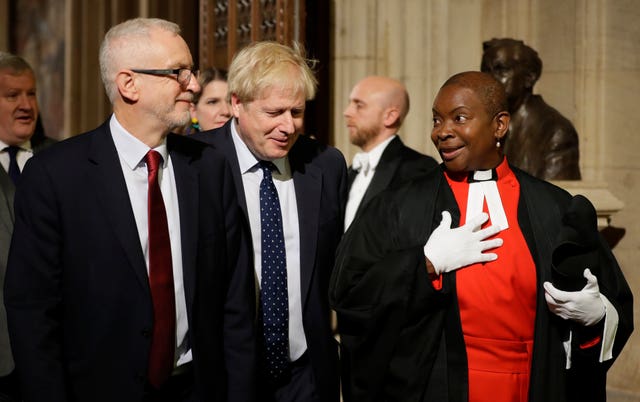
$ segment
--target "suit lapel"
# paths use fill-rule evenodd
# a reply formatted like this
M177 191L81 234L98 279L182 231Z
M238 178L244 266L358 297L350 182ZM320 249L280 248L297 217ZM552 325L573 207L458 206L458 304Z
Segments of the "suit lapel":
M369 186L363 197L363 199L358 208L358 213L373 198L389 186L395 174L397 169L401 162L401 153L404 146L399 137L396 136L386 147L375 170L375 173Z
M248 215L243 183L236 151L232 136L231 129L232 119L230 119L223 128L223 132L221 133L212 134L210 140L208 139L205 141L211 144L220 152L225 155L231 166L232 173L237 194L238 201L247 219L248 219Z
M173 135L170 135L167 142L176 182L176 189L178 197L180 224L181 242L183 270L183 280L185 288L185 297L189 316L191 316L191 307L193 303L196 274L197 238L199 196L198 181L198 173L191 163L191 157L182 152L174 146Z
M304 309L311 280L315 266L315 258L316 254L322 184L322 173L318 167L309 164L305 164L298 158L296 158L295 151L289 153L295 189L297 204L299 224L300 242L300 265L301 295Z
M194 134L193 138L213 146L216 150L224 155L231 166L234 183L236 188L238 201L246 217L248 217L243 183L236 151L232 136L231 127L234 119L230 119L225 125L215 130L213 133L205 132Z
M356 170L351 167L349 167L348 172L348 188L350 189L358 173Z
M15 187L10 178L3 168L0 167L0 225L6 227L6 233L12 233L13 229L14 221L13 200L15 191Z
M96 200L100 210L105 213L112 231L119 240L142 287L148 290L148 278L144 256L140 245L140 241L126 185L115 146L107 123L97 129L90 145L88 160L87 177L89 186L93 186L93 191L96 195Z

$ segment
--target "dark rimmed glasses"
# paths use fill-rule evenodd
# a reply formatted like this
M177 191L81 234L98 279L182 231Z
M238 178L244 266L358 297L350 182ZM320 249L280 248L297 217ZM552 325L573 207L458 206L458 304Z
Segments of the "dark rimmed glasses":
M200 71L187 68L179 68L177 69L131 69L131 71L138 73L158 76L162 76L171 75L175 74L178 82L183 88L187 88L191 79L192 75L197 79Z

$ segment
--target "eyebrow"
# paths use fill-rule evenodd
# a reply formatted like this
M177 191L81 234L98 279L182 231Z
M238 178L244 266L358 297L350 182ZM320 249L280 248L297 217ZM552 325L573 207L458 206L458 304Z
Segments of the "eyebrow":
M466 105L462 105L458 106L445 113L445 114L452 113L459 111L461 109L470 109L470 107ZM442 112L437 111L437 109L433 108L432 107L432 112L443 114Z

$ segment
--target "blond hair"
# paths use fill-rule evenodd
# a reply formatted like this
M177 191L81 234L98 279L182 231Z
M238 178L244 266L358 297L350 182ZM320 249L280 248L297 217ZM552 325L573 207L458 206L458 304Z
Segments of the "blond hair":
M234 95L242 102L250 102L262 96L266 90L275 87L291 88L295 93L304 93L306 100L314 99L317 88L317 80L312 69L316 61L306 59L303 47L296 43L291 47L269 41L253 42L238 52L231 63L228 74L229 98Z

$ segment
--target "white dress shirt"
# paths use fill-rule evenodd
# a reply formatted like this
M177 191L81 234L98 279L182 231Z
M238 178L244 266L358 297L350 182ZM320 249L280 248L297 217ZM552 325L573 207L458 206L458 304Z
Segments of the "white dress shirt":
M370 151L366 153L362 152L357 154L354 160L359 159L363 159L367 161L359 170L350 188L345 213L344 231L346 232L355 217L357 210L370 184L375 173L376 168L384 151L388 145L397 135L393 135L375 147ZM352 167L355 169L357 165L352 163Z
M192 353L186 337L188 326L186 303L183 278L181 240L178 197L172 163L169 156L165 140L160 146L153 148L164 158L158 177L161 191L166 210L171 249L176 311L176 349L177 367L192 360ZM123 128L113 114L110 121L110 129L117 151L124 176L148 272L149 268L148 223L148 171L144 159L150 148L132 135Z
M30 140L23 143L18 145L19 149L16 156L16 160L21 173L28 159L29 159L33 156L33 152ZM10 159L9 154L7 150L5 150L9 145L0 140L0 163L6 172L8 172Z
M308 349L302 319L302 310L300 274L300 236L296 194L290 165L287 157L272 161L279 172L272 172L272 177L280 201L286 257L287 283L289 310L289 356L291 361L297 360ZM240 137L237 131L235 120L231 126L232 136L241 172L249 219L253 245L255 273L259 284L261 283L261 234L260 201L259 194L263 173L258 165L259 159L255 157Z

